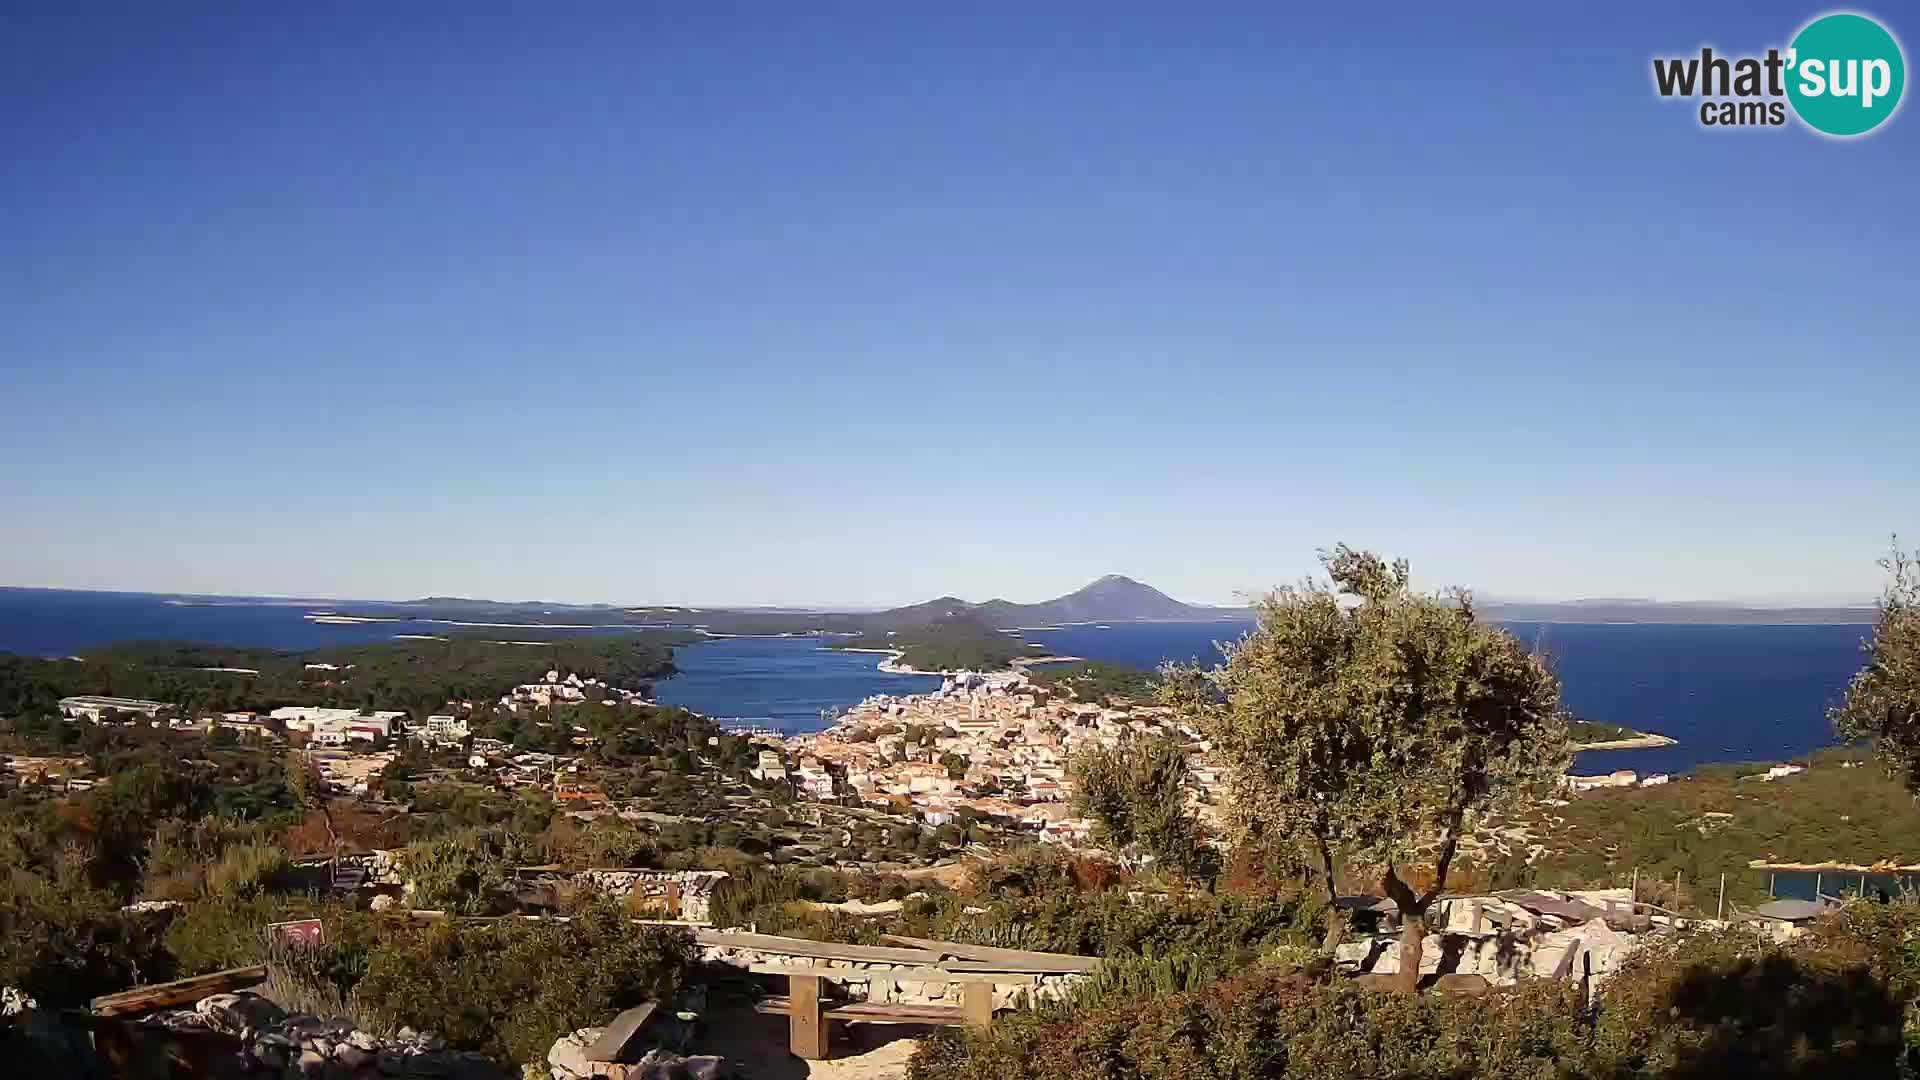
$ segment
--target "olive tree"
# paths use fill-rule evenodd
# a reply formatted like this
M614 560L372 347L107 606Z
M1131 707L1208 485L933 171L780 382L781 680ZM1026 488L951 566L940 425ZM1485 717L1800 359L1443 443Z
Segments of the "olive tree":
M1329 579L1281 589L1256 604L1257 626L1224 650L1220 666L1167 669L1166 700L1201 727L1230 771L1231 821L1238 840L1300 850L1334 903L1340 871L1374 876L1402 915L1401 979L1408 990L1417 983L1427 912L1442 892L1461 840L1485 813L1552 792L1571 758L1557 680L1546 664L1502 628L1478 621L1471 596L1463 590L1417 594L1409 585L1408 565L1342 546L1321 556ZM1338 910L1330 911L1327 950L1339 941Z
M1920 566L1915 565L1920 555L1908 556L1899 549L1897 545L1880 564L1891 577L1878 606L1880 611L1872 639L1866 644L1867 665L1852 678L1844 702L1829 714L1839 734L1846 739L1870 739L1887 773L1920 795Z
M1125 738L1113 747L1095 744L1082 749L1072 758L1073 811L1094 820L1098 838L1117 849L1138 848L1153 856L1156 864L1193 877L1211 877L1216 861L1200 824L1186 808L1186 790L1190 770L1185 749L1167 738Z

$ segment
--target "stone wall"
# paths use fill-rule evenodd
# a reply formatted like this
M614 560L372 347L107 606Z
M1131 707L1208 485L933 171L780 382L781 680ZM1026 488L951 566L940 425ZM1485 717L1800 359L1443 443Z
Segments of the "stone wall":
M1553 931L1503 932L1477 935L1462 933L1428 934L1423 940L1420 969L1423 974L1460 974L1484 976L1492 985L1510 985L1525 977L1576 978L1590 974L1597 983L1604 980L1640 943L1635 936L1623 933L1597 919L1584 924ZM1400 942L1395 935L1375 935L1337 946L1336 961L1365 973L1385 975L1400 971Z
M591 889L605 894L657 903L676 912L679 919L705 925L710 922L712 893L719 883L728 877L727 872L715 870L670 871L641 869L593 869L571 875L570 881L577 887Z
M885 1004L961 1005L964 983L924 977L902 977L889 973L909 971L926 972L924 965L832 960L733 947L702 946L700 959L711 964L720 964L746 969L757 964L812 969L847 998ZM1061 999L1074 983L1087 977L1081 974L1033 974L1008 977L1024 980L1024 985L995 985L994 1008L1014 1008L1023 993L1031 1001Z
M350 1019L329 1020L302 1013L290 1014L265 997L243 992L211 995L191 1008L151 1014L140 1023L175 1030L207 1030L236 1039L238 1064L247 1072L291 1078L325 1077L346 1080L383 1080L387 1077L438 1077L447 1080L507 1080L507 1074L481 1054L448 1050L440 1037L406 1028L387 1035L357 1028Z
M635 868L593 869L572 873L558 872L540 874L535 880L545 879L622 898L637 898L640 902L657 904L668 915L686 921L706 925L710 920L712 894L719 883L729 877L725 871L711 870L670 871ZM370 852L341 855L336 860L343 869L354 869L364 873L362 888L410 889L400 851L376 850ZM328 865L327 859L303 859L296 865L318 873Z

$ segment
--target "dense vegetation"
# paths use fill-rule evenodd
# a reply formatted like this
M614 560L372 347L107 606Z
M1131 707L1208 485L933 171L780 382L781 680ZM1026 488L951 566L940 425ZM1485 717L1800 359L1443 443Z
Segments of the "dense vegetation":
M1871 741L1884 768L1910 790L1920 794L1920 554L1909 556L1899 549L1897 542L1882 564L1891 577L1879 605L1879 617L1874 636L1867 647L1866 665L1850 683L1845 701L1831 716L1841 736Z
M1567 733L1569 741L1575 745L1633 738L1643 734L1635 729L1608 722L1574 718L1567 722Z
M993 671L1007 668L1015 658L1026 654L1023 641L1017 636L1001 632L975 618L957 616L895 631L871 630L841 641L834 647L842 649L881 650L899 652L898 662L923 671Z
M1047 665L1034 668L1029 676L1033 683L1051 691L1068 693L1078 700L1107 705L1140 704L1152 702L1157 692L1158 682L1153 673L1121 665L1099 662L1081 662L1069 664Z
M1283 1080L1333 1077L1704 1080L1719 1077L1897 1077L1912 1066L1914 992L1920 964L1912 946L1920 932L1920 907L1864 904L1812 936L1783 946L1740 932L1686 936L1638 955L1606 982L1591 1008L1582 1007L1578 983L1528 983L1481 998L1390 994L1293 972L1284 961L1261 965L1196 990L1146 995L1127 991L1009 1017L983 1033L947 1032L924 1045L911 1063L912 1080Z
M1157 865L1195 878L1210 878L1217 869L1218 854L1207 842L1207 835L1185 805L1185 791L1190 769L1185 748L1163 738L1126 739L1113 747L1095 744L1081 750L1071 764L1074 811L1096 822L1097 839L1115 850L1145 854Z
M1503 629L1477 621L1471 597L1462 591L1430 596L1411 590L1409 566L1341 545L1321 557L1330 581L1283 589L1257 604L1258 626L1228 648L1219 668L1170 668L1163 696L1208 737L1233 776L1232 824L1240 844L1285 851L1316 872L1331 904L1342 869L1372 875L1403 917L1403 980L1411 991L1425 934L1424 915L1444 890L1459 843L1489 811L1525 805L1552 790L1570 760L1557 680L1543 662ZM1340 928L1330 924L1327 945L1331 950Z
M1838 750L1817 754L1806 772L1770 782L1758 778L1764 766L1709 766L1661 787L1594 791L1556 806L1542 806L1488 823L1487 847L1473 851L1465 867L1467 887L1490 888L1535 885L1563 888L1622 887L1637 879L1642 900L1692 914L1714 915L1718 908L1720 875L1726 874L1726 902L1734 908L1750 908L1768 899L1768 871L1748 868L1749 861L1872 864L1884 859L1908 863L1920 848L1920 808L1902 787L1869 767L1862 752ZM1528 861L1528 848L1536 842L1545 846ZM1500 835L1515 828L1525 833Z
M672 646L680 639L666 634L634 634L554 638L537 645L503 643L470 636L351 646L301 652L169 642L127 643L94 650L77 659L43 659L0 654L0 717L31 717L55 714L59 698L79 694L101 694L161 701L190 710L266 709L295 704L436 711L450 701L491 699L513 685L534 680L550 669L598 678L629 689L644 689L652 680L672 673Z

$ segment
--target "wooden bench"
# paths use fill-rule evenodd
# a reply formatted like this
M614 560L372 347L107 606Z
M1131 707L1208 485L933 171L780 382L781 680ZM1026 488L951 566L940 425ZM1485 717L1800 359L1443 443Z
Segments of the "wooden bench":
M790 1051L799 1058L818 1060L829 1057L831 1041L830 1025L834 1021L874 1023L986 1027L993 1018L993 991L996 985L1034 986L1032 975L948 971L940 969L915 969L880 971L752 965L755 973L784 975L788 981L789 995L767 997L755 1006L759 1012L790 1017ZM822 984L827 978L876 980L893 979L933 982L956 982L962 984L962 1003L959 1007L927 1004L860 1002L831 1003L822 995Z

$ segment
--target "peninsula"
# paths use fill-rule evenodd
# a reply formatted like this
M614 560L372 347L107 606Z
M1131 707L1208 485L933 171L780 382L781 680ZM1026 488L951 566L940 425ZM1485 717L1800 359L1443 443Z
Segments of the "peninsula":
M1581 719L1575 719L1569 723L1569 737L1573 750L1578 751L1648 749L1677 745L1677 740L1662 734L1643 732L1615 724Z

